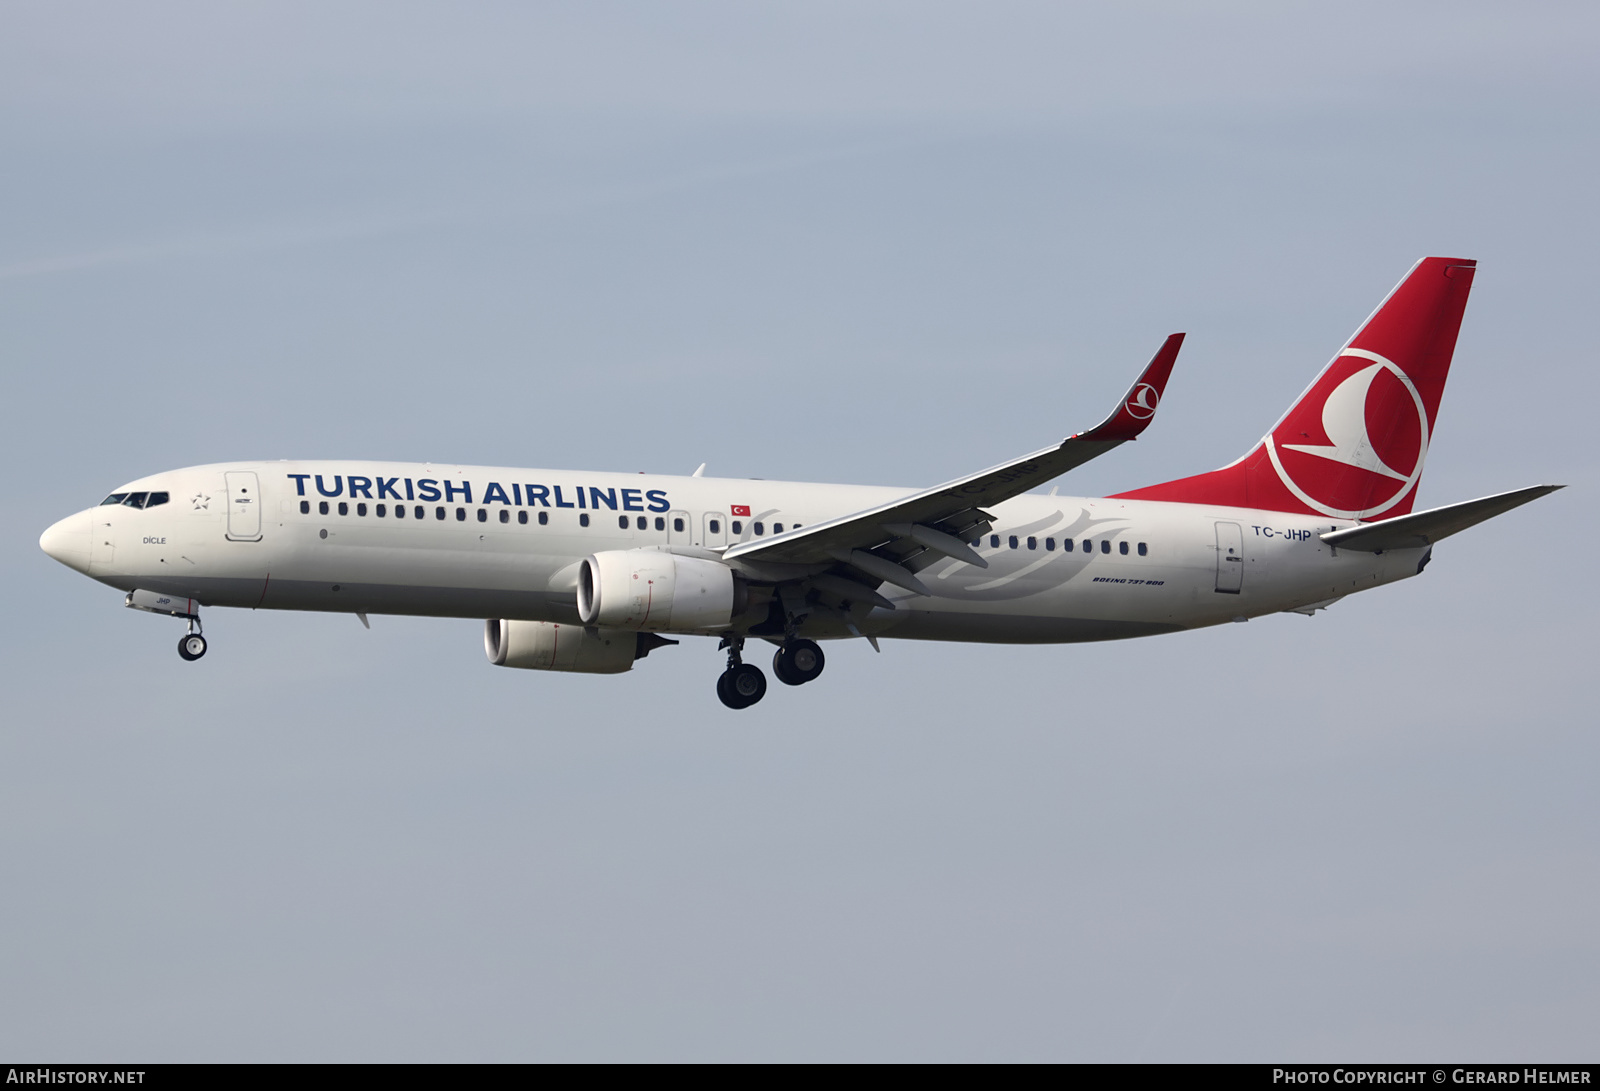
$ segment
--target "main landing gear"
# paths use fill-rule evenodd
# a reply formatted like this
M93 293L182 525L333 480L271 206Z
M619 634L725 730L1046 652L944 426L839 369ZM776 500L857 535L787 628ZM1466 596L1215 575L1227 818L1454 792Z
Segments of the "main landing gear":
M742 709L755 704L765 695L767 684L765 676L759 668L752 664L744 664L741 656L744 638L736 636L724 637L719 649L728 648L728 666L717 681L717 693L722 702L731 709Z
M761 700L767 689L767 681L762 671L754 665L742 662L743 637L727 636L719 647L728 649L728 666L717 681L717 693L722 702L731 709L747 708ZM804 684L818 677L825 666L825 657L819 644L807 639L789 639L774 654L773 672L780 681L791 686Z
M791 686L802 685L817 678L822 672L825 665L825 657L821 648L816 642L806 639L795 639L787 642L778 649L773 658L773 672L780 681Z

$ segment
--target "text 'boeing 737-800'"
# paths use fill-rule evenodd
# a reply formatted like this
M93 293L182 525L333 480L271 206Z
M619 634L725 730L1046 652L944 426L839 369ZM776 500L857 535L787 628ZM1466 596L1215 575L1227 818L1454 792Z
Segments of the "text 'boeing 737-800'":
M784 482L382 462L237 462L175 470L135 480L46 530L39 544L55 560L126 593L126 606L188 620L178 653L188 661L206 654L200 608L220 607L486 618L485 649L493 665L551 671L621 673L674 636L716 637L728 656L716 692L731 709L752 706L766 693L765 673L742 656L751 637L776 644L772 673L789 686L810 683L824 671L823 640L894 638L1001 643L1065 643L1157 635L1290 610L1308 614L1350 594L1422 573L1438 540L1558 489L1546 484L1419 512L1413 507L1476 263L1429 256L1417 264L1267 434L1240 459L1222 469L1098 499L1040 495L1030 490L1138 436L1154 417L1184 335L1170 336L1109 417L1094 427L1011 462L922 491Z

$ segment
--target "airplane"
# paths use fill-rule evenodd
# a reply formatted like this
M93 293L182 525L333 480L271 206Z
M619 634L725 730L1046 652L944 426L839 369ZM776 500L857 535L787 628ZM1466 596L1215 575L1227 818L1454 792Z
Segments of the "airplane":
M43 532L40 548L60 563L125 593L125 606L187 621L178 654L190 662L206 655L200 608L281 609L368 614L486 618L485 651L494 666L613 675L685 635L717 638L727 661L715 688L727 708L750 708L766 694L766 674L743 656L751 638L776 645L771 671L785 685L809 684L823 673L825 640L889 638L1019 644L1109 640L1172 633L1287 611L1310 615L1353 593L1421 574L1439 540L1563 487L1539 485L1428 510L1412 510L1477 262L1430 256L1418 262L1257 444L1222 469L1099 498L1042 495L1031 490L1139 436L1153 420L1185 335L1170 335L1109 416L1088 431L989 469L922 490L738 479L672 476L367 461L234 462L175 470L135 480Z

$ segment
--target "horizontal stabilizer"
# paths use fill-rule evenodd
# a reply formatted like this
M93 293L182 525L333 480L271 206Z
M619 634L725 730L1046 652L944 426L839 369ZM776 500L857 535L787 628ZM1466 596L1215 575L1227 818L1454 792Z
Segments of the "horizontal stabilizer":
M1562 488L1558 485L1542 485L1527 488L1322 534L1320 539L1334 547L1367 552L1377 552L1426 546Z

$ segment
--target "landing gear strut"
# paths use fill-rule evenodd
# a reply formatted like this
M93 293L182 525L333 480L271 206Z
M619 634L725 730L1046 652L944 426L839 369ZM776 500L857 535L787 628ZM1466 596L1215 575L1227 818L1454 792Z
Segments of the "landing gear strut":
M202 633L200 627L198 617L191 617L189 621L189 631L178 643L178 654L186 661L195 661L204 656L207 650L207 642Z
M814 680L822 673L825 663L825 657L820 646L812 640L802 638L789 640L776 651L773 661L773 672L780 681L788 685L795 686Z
M743 664L742 659L743 637L729 636L724 638L719 648L728 648L728 667L719 677L716 687L719 699L730 709L742 709L755 704L765 695L767 684L765 676L759 668L752 664Z

